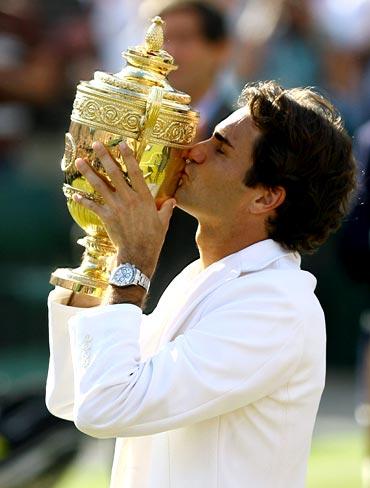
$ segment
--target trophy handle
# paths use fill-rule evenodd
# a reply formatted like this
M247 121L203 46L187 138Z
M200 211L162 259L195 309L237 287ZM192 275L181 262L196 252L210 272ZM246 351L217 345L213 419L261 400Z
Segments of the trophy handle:
M143 129L141 135L141 140L138 148L136 152L136 158L139 163L147 145L149 141L157 120L159 113L163 96L163 89L159 87L155 86L150 90L146 105L146 111L143 117L142 124Z

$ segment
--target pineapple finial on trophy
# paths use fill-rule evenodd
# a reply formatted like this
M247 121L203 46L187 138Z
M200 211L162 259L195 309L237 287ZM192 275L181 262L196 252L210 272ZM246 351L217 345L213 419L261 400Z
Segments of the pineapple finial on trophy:
M160 51L162 48L164 40L163 27L164 22L159 15L150 20L152 23L146 33L145 40L145 48L147 52Z

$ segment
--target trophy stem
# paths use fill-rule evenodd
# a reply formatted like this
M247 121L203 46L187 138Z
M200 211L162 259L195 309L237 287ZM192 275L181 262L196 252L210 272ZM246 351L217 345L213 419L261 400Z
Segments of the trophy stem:
M85 247L82 262L79 267L74 269L68 268L59 268L52 273L50 283L76 292L100 298L103 296L104 292L108 285L111 258L115 253L115 249L109 240L106 236L97 236L95 237L87 236L78 240L79 244Z

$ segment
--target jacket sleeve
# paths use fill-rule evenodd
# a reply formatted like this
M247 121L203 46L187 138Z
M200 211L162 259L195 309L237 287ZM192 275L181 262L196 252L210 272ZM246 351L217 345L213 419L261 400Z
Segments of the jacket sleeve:
M141 310L133 305L110 305L103 308L86 310L70 319L71 346L75 380L75 396L74 419L76 426L85 433L100 438L147 435L178 428L235 410L268 395L287 382L298 366L302 353L304 338L304 328L286 304L262 303L257 306L244 302L240 304L233 302L208 311L194 327L167 344L155 355L144 362L140 362L138 341Z
M49 295L48 301L49 323L49 347L50 351L48 372L46 386L46 405L49 411L56 416L68 420L73 420L74 390L74 377L70 346L70 339L68 331L68 320L80 311L85 310L75 307L70 307L65 305L69 297L71 292L62 288L56 287Z

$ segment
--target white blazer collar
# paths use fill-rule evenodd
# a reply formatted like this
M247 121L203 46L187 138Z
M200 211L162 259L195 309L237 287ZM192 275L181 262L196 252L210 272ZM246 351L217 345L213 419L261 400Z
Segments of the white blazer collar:
M170 314L170 319L163 333L160 341L161 345L169 341L174 338L188 316L200 302L214 290L228 281L236 278L242 274L260 270L270 265L274 262L285 256L290 256L293 266L299 268L300 262L300 256L285 249L280 245L271 239L267 239L249 246L214 263L205 269L200 271L200 260L194 262L185 269L178 278L181 285L183 281L190 281L190 285L177 310Z
M249 272L261 270L269 266L283 257L289 257L293 266L299 268L301 262L301 258L299 254L288 250L284 248L278 243L271 239L267 239L258 242L241 250L233 255L228 257L237 256L240 260L241 272ZM223 259L229 258L227 257Z

